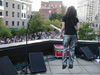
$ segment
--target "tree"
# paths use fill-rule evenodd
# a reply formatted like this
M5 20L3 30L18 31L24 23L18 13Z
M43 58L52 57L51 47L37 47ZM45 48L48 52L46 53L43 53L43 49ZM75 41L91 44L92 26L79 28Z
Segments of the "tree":
M5 26L3 24L2 18L0 18L0 36L3 37L11 37L12 35L10 30L8 30L10 29Z
M61 28L61 22L58 20L57 19L55 20L50 21L49 19L47 20L45 20L44 23L44 27L45 31L53 31L56 30L49 25L52 24L59 28Z
M79 40L95 40L97 35L95 33L93 28L89 28L90 23L83 23L81 27L80 26L80 31L78 32L79 38Z
M52 21L48 19L49 20L44 20L43 18L43 14L42 16L39 12L39 14L35 13L35 15L31 20L28 31L29 33L42 32L54 31L54 30L51 26L50 28L50 24L53 24L57 27L61 28L61 23L58 19L52 20Z
M39 13L40 14L34 13L36 15L32 17L34 18L32 18L29 26L29 31L27 32L32 33L37 32L44 31L44 27L43 29L44 25L43 27L44 22L43 15L42 15Z
M56 27L61 28L61 21L60 21L57 19L54 20L53 19L51 23L56 26Z
M25 35L26 34L26 30L24 25L19 31L19 35Z
M43 27L44 25L43 29L44 27L44 32L53 31L54 31L54 29L50 27L51 22L48 18L48 20L44 20L44 22Z
M1 17L0 20L0 26L3 25L3 22Z
M7 27L2 25L1 27L0 25L0 36L3 37L11 37L12 35L10 29L9 31L9 27L8 29Z
M52 13L52 14L49 18L51 21L56 19L60 21L62 20L62 16L64 16L62 14L54 13Z
M17 28L12 28L11 32L13 36L18 35L18 31Z

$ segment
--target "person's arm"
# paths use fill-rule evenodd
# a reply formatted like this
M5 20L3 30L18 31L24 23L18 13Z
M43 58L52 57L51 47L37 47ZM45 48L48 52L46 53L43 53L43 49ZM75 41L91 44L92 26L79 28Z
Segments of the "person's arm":
M62 22L61 34L62 34L65 29L65 22Z
M80 29L80 23L78 21L77 26L77 33Z

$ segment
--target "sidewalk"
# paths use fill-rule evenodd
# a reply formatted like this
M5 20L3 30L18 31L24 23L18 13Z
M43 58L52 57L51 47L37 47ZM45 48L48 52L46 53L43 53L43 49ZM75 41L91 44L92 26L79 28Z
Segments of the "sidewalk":
M100 64L95 61L96 60L92 61L88 61L78 58L74 59L74 65L73 69L68 69L68 66L66 69L62 69L62 59L55 58L55 56L53 55L47 55L49 56L44 56L44 58L47 70L48 71L40 73L32 74L26 74L29 75L100 75Z

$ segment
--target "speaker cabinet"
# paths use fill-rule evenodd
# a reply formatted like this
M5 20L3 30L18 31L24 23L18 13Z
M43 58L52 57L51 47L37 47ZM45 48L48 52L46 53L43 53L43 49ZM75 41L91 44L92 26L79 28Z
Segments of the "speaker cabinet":
M3 75L18 75L17 71L7 56L3 56L5 57L0 57L0 74Z
M43 53L39 52L40 53L29 53L29 57L30 65L31 73L39 72L43 72L47 71L43 57Z
M80 51L82 52L81 57L87 60L94 60L96 58L94 54L92 52L88 47L80 47Z

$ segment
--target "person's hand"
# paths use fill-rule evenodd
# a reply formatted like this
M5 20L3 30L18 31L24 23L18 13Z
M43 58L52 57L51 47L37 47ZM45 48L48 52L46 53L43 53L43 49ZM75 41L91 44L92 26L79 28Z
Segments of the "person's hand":
M59 27L58 31L61 33L61 29Z

